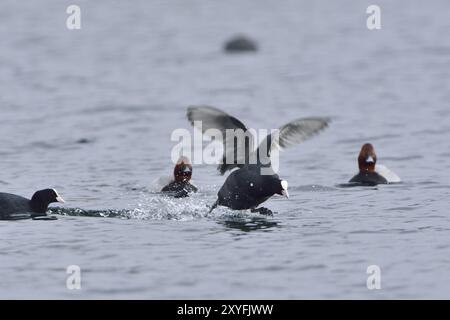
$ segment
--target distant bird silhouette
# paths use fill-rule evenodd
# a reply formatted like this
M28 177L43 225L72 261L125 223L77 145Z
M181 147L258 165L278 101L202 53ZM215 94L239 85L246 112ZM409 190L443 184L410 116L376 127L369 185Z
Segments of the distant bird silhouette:
M239 35L227 41L224 46L224 50L229 53L249 52L253 52L258 50L258 46L257 46L256 42L245 36L241 35Z

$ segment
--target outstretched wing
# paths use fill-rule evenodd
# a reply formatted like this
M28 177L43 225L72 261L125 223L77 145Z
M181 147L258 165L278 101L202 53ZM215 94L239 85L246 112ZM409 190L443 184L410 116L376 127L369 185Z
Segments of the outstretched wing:
M217 129L225 133L225 129L237 129L248 130L243 123L234 117L214 107L210 106L190 106L187 110L187 117L191 124L196 127L204 133L209 129ZM196 126L195 121L202 121L201 127Z
M193 126L202 131L203 134L207 133L206 131L210 129L216 129L221 132L223 140L222 139L224 153L222 162L218 167L218 169L222 175L228 170L237 167L242 167L248 160L248 156L253 149L254 143L254 137L250 134L246 134L244 143L245 149L239 148L241 146L233 135L227 134L226 129L237 130L239 129L243 132L248 133L248 130L242 122L236 118L212 106L189 106L187 112L187 118Z
M257 151L258 153L258 157L263 156L270 157L271 152L276 148L282 150L298 144L316 135L326 128L327 128L330 122L330 118L316 117L312 117L310 118L304 118L295 120L288 123L279 128L279 130L267 136L260 144Z

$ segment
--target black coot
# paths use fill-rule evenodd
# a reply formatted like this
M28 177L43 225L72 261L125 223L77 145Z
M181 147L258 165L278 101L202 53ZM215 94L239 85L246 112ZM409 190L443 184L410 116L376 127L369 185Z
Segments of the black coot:
M43 219L39 217L45 217L49 204L57 202L64 202L63 198L53 189L44 189L36 192L30 200L26 198L17 195L6 193L0 193L0 220L10 220L27 219L31 218L36 219Z
M236 210L249 209L262 213L271 213L269 209L256 207L275 194L279 194L288 197L287 189L288 185L287 181L283 180L273 171L270 157L275 148L279 150L298 144L315 135L327 127L330 119L320 117L297 119L281 127L278 131L268 135L260 144L257 149L253 151L254 137L250 134L246 136L247 142L240 144L242 150L238 150L239 143L232 143L232 147L228 147L234 138L227 135L227 129L248 131L245 125L239 120L216 108L208 106L192 106L188 108L187 116L192 125L201 129L203 133L208 133L208 129L217 129L221 131L223 137L224 153L223 160L218 169L222 176L226 171L237 167L239 169L231 173L218 193L218 199L211 209L212 210L219 204Z
M288 184L286 180L281 180L276 173L261 175L261 166L257 165L247 165L232 172L228 177L218 193L218 199L211 209L211 211L218 205L226 206L234 210L239 210L252 209L253 212L258 212L262 214L271 214L270 210L266 208L257 208L257 206L276 194L289 198L288 189Z

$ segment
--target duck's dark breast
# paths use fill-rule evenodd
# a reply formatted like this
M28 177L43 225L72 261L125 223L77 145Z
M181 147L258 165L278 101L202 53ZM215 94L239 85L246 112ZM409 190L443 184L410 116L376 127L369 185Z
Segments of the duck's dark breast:
M349 182L352 183L359 183L357 184L372 186L380 184L387 184L388 182L385 178L376 172L368 172L364 173L360 172L352 178Z

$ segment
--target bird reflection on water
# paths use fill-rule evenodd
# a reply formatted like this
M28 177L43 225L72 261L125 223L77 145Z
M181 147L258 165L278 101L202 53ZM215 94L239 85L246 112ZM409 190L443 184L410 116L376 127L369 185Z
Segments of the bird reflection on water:
M240 215L224 215L218 218L214 218L218 224L225 226L228 229L233 229L247 232L259 230L266 231L271 231L270 229L280 227L279 222L270 217L260 216L251 216L239 214ZM128 210L85 210L77 208L73 209L54 207L49 209L48 214L62 215L67 216L94 217L130 219L132 215ZM167 216L168 221L173 218ZM151 215L147 218L151 219Z
M264 217L226 217L218 221L219 224L223 225L227 228L232 229L237 229L246 232L254 231L259 230L270 231L269 229L275 228L275 227L279 228L280 226L278 222L268 218Z

